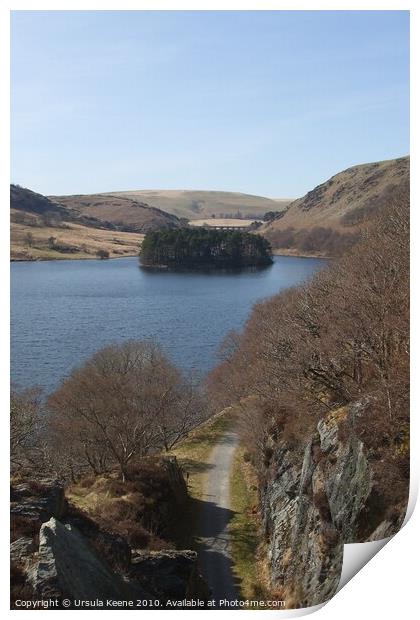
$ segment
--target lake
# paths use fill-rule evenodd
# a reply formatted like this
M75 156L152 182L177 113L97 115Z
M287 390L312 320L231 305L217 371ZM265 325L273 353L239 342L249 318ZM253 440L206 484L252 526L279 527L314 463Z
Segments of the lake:
M72 260L37 262L17 262L11 264L11 365L12 379L19 387L42 386L48 392L54 389L71 371L73 367L82 363L94 352L105 345L130 339L155 339L161 343L171 358L185 370L203 375L217 363L218 349L226 334L232 329L241 330L254 303L306 280L326 263L321 259L275 257L273 265L261 271L223 272L199 273L151 272L140 270L137 257L106 260Z

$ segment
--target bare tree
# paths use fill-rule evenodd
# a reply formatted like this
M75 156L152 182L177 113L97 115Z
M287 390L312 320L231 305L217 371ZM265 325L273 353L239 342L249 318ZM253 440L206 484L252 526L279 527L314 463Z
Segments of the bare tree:
M200 420L204 410L193 387L187 383L180 373L167 359L159 346L151 342L130 341L123 344L109 346L96 353L84 366L74 371L71 375L49 399L48 404L51 411L51 427L57 441L67 443L66 452L74 470L84 464L97 474L116 464L124 481L129 474L129 464L136 459L163 448L168 450Z
M386 464L388 473L394 467L401 468L392 479L403 481L407 467L408 422L409 280L409 201L407 195L400 195L380 211L366 230L360 230L360 243L343 257L317 274L309 284L287 291L257 305L242 334L227 342L222 363L211 373L208 387L224 406L240 402L242 432L248 445L255 450L257 459L264 468L266 446L276 440L277 436L289 437L298 445L303 445L319 419L334 410L363 398L370 403L366 416L356 424L356 430L368 446L375 446L377 463Z
M28 247L32 247L34 242L34 237L32 233L31 232L27 232L24 239L25 242Z
M39 439L39 433L41 421L41 413L42 407L40 390L36 389L25 390L20 392L12 388L10 403L10 440L11 462L13 469L19 469L28 464L33 459L37 444L37 436Z

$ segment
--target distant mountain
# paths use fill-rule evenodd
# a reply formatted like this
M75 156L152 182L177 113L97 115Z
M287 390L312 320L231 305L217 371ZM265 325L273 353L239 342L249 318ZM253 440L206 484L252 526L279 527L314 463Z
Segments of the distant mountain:
M354 166L337 174L307 193L304 197L294 201L280 214L273 220L259 228L258 232L268 238L275 249L292 254L339 254L356 240L360 226L372 219L377 212L394 196L401 192L409 192L410 158L406 157L391 160Z
M122 192L112 192L111 196L139 201L144 201L149 205L163 210L180 218L193 219L205 219L213 216L219 218L232 218L240 216L246 219L260 219L267 211L281 211L290 203L290 199L275 199L235 192L213 191L180 190L134 190ZM111 194L100 194L97 198L109 196Z

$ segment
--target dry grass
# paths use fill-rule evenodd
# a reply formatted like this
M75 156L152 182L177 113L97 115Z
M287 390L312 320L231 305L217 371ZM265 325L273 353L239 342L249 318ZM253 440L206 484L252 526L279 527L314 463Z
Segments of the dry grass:
M116 534L123 536L133 548L148 548L154 550L173 547L176 543L177 531L173 526L179 513L179 506L164 465L159 460L150 458L143 461L132 473L129 480L123 483L116 473L105 474L100 476L87 476L67 489L66 496L73 506L85 513L101 527Z
M50 197L53 202L76 211L86 216L113 223L119 226L129 227L128 230L143 233L160 228L175 227L179 225L178 219L171 214L152 208L141 200L115 194L91 194L89 195L54 196Z
M18 260L82 259L97 258L96 253L99 249L107 250L111 258L138 255L140 244L144 237L142 234L98 229L71 223L66 224L62 227L52 227L30 226L11 222L11 260ZM51 248L48 240L53 236L58 249ZM32 247L29 246L26 237L29 232L33 237ZM68 251L63 251L67 245Z
M217 414L201 425L194 431L182 442L174 448L171 454L177 457L178 463L182 467L184 474L188 479L188 486L190 495L195 499L199 500L203 498L203 485L205 476L208 470L207 463L210 453L232 423L232 409L229 408Z
M252 466L246 459L246 450L241 446L236 451L230 480L231 496L231 505L234 515L229 525L231 541L231 552L233 564L233 571L239 582L240 592L243 599L263 600L269 597L261 578L264 573L264 564L261 560L259 550L259 540L258 489L258 481Z
M322 227L343 233L348 233L357 229L359 225L371 220L377 211L384 207L393 194L406 188L409 182L409 156L398 159L372 163L356 166L340 172L312 190L303 197L291 203L284 216L262 226L258 231L270 240L274 248L283 246L278 245L278 233L289 229L300 230L310 230L318 227ZM296 244L292 243L291 248L296 250Z
M264 197L234 192L190 190L134 190L123 192L112 192L113 197L129 198L146 202L148 205L159 208L166 212L189 220L215 217L235 217L238 212L244 217L260 217L268 211L277 211L281 210L290 203L290 199L272 199Z
M137 478L124 483L119 480L117 474L98 476L88 476L67 489L66 496L75 507L85 513L101 526L120 534L134 546L155 549L162 548L163 538L167 549L169 540L178 548L194 548L200 503L203 498L203 486L205 475L208 471L207 462L212 449L232 422L231 410L225 410L201 425L168 454L176 457L187 481L189 494L186 504L182 506L182 519L179 518L179 506L170 519L166 510L161 513L162 501L170 508L173 502L167 497L165 480L160 477L156 468L152 468L148 477L146 468L142 466L142 470ZM163 521L158 514L167 514ZM165 530L165 524L170 526L169 530Z
M319 251L315 252L309 252L307 253L295 248L287 248L289 249L281 248L274 248L271 253L276 256L296 257L301 258L330 258L324 253Z

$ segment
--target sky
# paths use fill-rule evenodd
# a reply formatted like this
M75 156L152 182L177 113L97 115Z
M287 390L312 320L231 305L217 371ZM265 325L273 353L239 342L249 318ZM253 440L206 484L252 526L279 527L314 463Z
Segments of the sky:
M334 174L352 165L402 156L409 153L409 12L401 11L13 11L11 21L11 181L47 195L101 192L134 189L194 189L236 191L278 198L299 197Z

